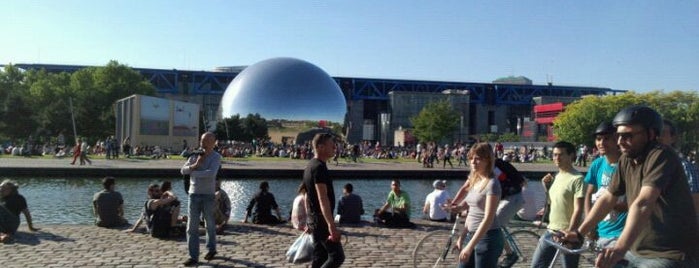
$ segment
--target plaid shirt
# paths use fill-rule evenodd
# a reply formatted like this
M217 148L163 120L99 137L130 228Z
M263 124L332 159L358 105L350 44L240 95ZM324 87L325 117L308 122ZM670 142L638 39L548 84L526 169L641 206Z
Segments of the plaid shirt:
M699 170L696 165L693 164L684 159L680 159L685 173L687 177L691 193L699 193Z

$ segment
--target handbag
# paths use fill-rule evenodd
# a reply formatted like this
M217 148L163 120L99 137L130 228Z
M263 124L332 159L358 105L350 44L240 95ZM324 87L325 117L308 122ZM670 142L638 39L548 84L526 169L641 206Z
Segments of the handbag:
M285 254L289 263L299 264L309 262L313 259L313 249L314 251L313 242L313 238L311 234L304 232L299 236L289 248Z

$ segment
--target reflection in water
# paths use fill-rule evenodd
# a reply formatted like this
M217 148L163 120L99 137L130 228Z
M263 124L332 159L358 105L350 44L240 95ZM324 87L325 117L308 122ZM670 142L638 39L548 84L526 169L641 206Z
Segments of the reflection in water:
M102 190L101 179L91 179L77 178L73 179L57 178L15 178L20 186L19 191L26 198L35 223L40 224L93 224L92 200L94 193ZM364 208L367 214L363 216L363 220L370 220L374 209L378 208L384 203L390 188L390 179L370 180L357 179L353 180L336 180L333 185L338 201L342 193L343 184L350 183L354 184L354 192L363 198ZM152 183L161 183L162 179L116 179L116 190L121 193L125 201L125 214L131 224L140 216L145 203L147 186ZM222 187L228 194L231 200L232 208L232 221L239 221L243 219L246 207L250 199L258 190L261 179L245 179L241 180L227 180L222 183ZM288 216L299 184L301 180L281 179L268 179L270 186L270 192L274 194L283 214ZM421 211L425 196L432 191L432 181L422 180L403 180L401 184L404 191L408 192L411 198L413 217L421 217ZM186 214L187 200L181 179L172 179L173 190L182 202L182 215ZM543 191L540 183L534 181L528 185L537 193L537 203L543 202ZM452 180L447 182L447 188L453 195L464 182L460 180Z

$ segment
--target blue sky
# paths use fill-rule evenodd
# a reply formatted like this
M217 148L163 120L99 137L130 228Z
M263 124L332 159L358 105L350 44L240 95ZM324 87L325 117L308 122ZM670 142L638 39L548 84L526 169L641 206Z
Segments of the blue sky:
M503 76L522 75L532 79L535 84L546 84L547 78L560 85L595 86L644 92L650 90L698 90L699 84L699 1L221 1L25 1L5 0L0 3L0 26L3 36L0 46L0 63L29 63L103 65L112 59L133 67L170 69L211 70L218 66L248 65L273 57L294 57L314 63L333 76L410 79L470 82L488 82Z

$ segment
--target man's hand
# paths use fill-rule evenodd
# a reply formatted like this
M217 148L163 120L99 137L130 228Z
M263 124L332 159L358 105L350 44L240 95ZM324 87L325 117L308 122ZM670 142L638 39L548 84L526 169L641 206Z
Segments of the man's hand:
M339 243L341 240L341 233L335 228L334 228L330 230L330 234L328 238L328 240L332 242Z
M622 250L614 248L604 248L600 254L598 254L595 264L595 267L605 268L609 267L613 267L620 261L624 258L626 252Z
M35 232L39 231L41 229L37 228L34 228L33 225L29 225L28 228L30 231Z

